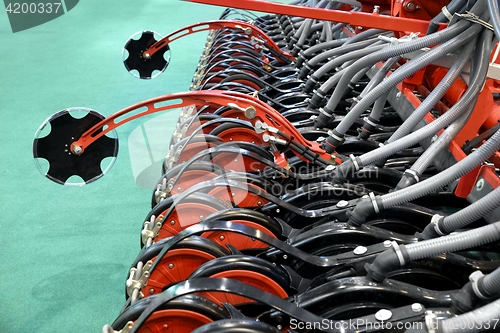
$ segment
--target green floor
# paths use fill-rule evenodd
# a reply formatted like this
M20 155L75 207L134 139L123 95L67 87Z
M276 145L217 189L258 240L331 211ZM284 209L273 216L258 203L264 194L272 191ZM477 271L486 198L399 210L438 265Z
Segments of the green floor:
M173 0L82 0L76 7L65 15L43 25L13 34L5 12L0 12L0 140L2 156L0 160L0 333L35 332L39 333L78 332L100 332L102 326L114 319L124 302L124 282L130 264L139 251L139 230L148 211L151 191L136 185L129 150L129 136L140 123L134 123L119 129L120 151L117 162L109 174L96 182L81 188L60 186L41 176L35 167L32 155L33 136L39 125L50 115L67 107L86 106L108 115L136 102L163 94L188 90L189 85L206 37L203 33L186 37L172 44L172 63L163 75L151 81L139 81L126 72L121 61L122 47L130 35L139 30L151 29L164 34L188 24L217 18L223 9ZM168 127L165 131L165 141L170 138ZM171 126L178 116L171 114Z

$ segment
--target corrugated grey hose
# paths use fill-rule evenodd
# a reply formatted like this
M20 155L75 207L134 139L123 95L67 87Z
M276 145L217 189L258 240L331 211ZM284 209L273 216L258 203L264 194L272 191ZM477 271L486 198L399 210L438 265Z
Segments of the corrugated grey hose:
M455 37L469 27L471 23L465 20L462 20L447 28L419 39L394 46L392 46L360 59L353 64L341 79L338 84L328 103L330 106L323 109L325 113L320 115L315 121L315 127L322 128L328 121L342 97L352 77L360 70L368 66L372 66L377 62L381 61L426 47L437 44ZM470 11L477 15L483 12L485 2L478 2Z
M488 6L488 8L490 16L490 21L492 24L494 28L496 38L500 41L500 8L499 1L497 0L489 0L488 2L487 0Z
M341 143L345 134L362 113L375 102L375 100L391 89L397 84L406 78L412 75L422 68L430 64L450 52L460 47L471 40L475 35L481 31L482 26L474 25L458 36L434 48L429 51L418 56L399 68L384 80L360 101L356 104L331 133L327 140L323 141L324 144L333 148L332 150Z
M490 332L498 331L500 323L497 321L500 316L500 300L496 300L488 304L472 311L452 318L446 319L443 322L439 323L440 329L435 331L437 333L464 333L462 332L473 333L483 331L477 328L486 327L486 323L489 323Z
M331 49L336 48L344 44L349 38L342 38L344 39L339 39L327 42L317 44L305 50L300 51L296 63L296 67L301 67L303 63L316 53ZM345 24L337 24L332 30L336 28L338 25L345 26Z
M299 73L298 79L305 79L315 66L331 57L335 57L361 49L363 49L373 44L379 40L375 38L363 41L357 42L344 47L345 43L340 47L335 48L321 53L315 56L306 62ZM311 90L317 82L319 77L314 74L313 79L309 78L308 82L306 82L307 90ZM309 81L313 81L310 84ZM326 64L322 66L326 66Z
M420 129L397 140L355 158L355 161L351 159L345 162L335 170L334 179L337 182L343 182L343 175L349 173L362 167L384 159L403 149L407 148L433 135L439 130L456 120L462 113L466 111L468 106L476 97L482 87L485 77L475 76L472 78L477 81L478 86L471 86L456 104L452 106L449 110L437 119ZM488 64L483 63L483 70L486 71ZM469 29L480 28L478 24ZM469 50L469 47L466 47L465 51Z
M397 63L401 57L397 56L396 57L390 58L381 66L377 72L372 78L368 84L363 90L358 98L362 98L385 78L387 74L394 66ZM356 74L351 81L357 82L356 79Z
M447 148L449 144L466 124L475 107L475 100L469 106L467 111L460 117L450 125L446 129L423 153L411 167L405 171L401 179L396 186L394 190L398 190L407 187L416 183L420 180L420 176L424 173L428 166L432 164L436 157L443 149Z
M383 42L379 41L375 41L368 47L362 48L334 58L316 70L313 74L309 76L308 80L305 84L303 90L304 93L310 93L314 88L320 79L329 72L334 70L346 62L352 60L356 60L369 54L377 51L382 49L386 47ZM302 69L306 69L305 65Z
M448 21L448 17L444 15L443 11L442 11L430 21L428 29L426 34L430 34L436 32L439 27L439 22L443 22ZM466 5L467 2L470 2L467 0L453 0L446 6L442 9L448 11L450 15L452 15Z
M413 261L445 253L449 253L468 249L491 243L500 239L500 221L492 224L471 230L455 234L409 244L398 244L394 241L392 247L381 253L376 257L372 264L367 264L365 267L368 274L367 276L370 280L379 281L383 281L388 273L401 266L404 266ZM490 280L490 286L492 281L496 282L496 280Z
M432 228L432 230L438 229L439 233L436 232L436 238L440 234L449 234L476 221L500 206L500 187L497 188L478 200L466 207L448 216L443 217L441 216L437 216L437 226L433 223L429 224L425 229Z
M462 50L459 56L455 61L450 69L439 83L425 99L395 132L391 136L386 143L390 143L403 137L410 133L423 118L436 104L440 100L453 84L460 75L470 59L470 56L474 48L475 43L468 43Z
M380 196L375 196L361 200L350 214L349 221L354 224L359 225L363 223L368 215L381 209L385 209L405 203L428 194L449 184L469 172L485 160L494 154L500 147L500 132L497 132L475 151L463 159L444 171L423 181L409 187ZM482 87L485 79L488 68L491 48L491 38L493 34L490 30L484 30L481 36L478 46L482 56L475 62L476 74L471 80L469 88L459 101L447 112L429 125L439 121L444 117L451 112L460 115L457 109L464 109L475 99ZM394 145L407 139L417 131L402 139L393 143ZM361 162L360 158L369 154L368 153L354 159ZM451 121L457 119L452 117Z

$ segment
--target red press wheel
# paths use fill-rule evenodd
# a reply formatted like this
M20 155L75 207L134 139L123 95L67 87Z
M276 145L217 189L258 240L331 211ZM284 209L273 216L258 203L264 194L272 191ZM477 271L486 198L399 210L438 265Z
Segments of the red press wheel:
M141 333L189 333L199 327L211 322L213 321L206 316L193 311L176 309L159 310L152 314L150 318L142 325L138 332Z
M245 188L241 188L222 186L218 186L207 193L218 198L223 201L229 204L233 204L239 208L243 208L260 207L268 202L267 200L260 197L259 195L248 192ZM264 192L263 188L261 192Z

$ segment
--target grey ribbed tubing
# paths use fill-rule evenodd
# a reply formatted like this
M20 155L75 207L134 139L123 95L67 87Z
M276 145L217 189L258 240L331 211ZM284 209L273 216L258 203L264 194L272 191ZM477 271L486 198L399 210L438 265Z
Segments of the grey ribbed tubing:
M398 83L417 72L417 71L450 52L462 46L475 36L483 27L475 24L469 28L458 36L440 45L435 47L429 51L418 56L399 68L384 80L357 104L351 110L335 129L338 134L343 135L347 132L354 122L358 119L360 114L364 112L377 99L383 94L388 91ZM333 109L329 101L326 108Z
M500 187L497 188L470 205L444 218L439 224L440 230L446 233L450 233L456 230L464 227L484 216L500 206Z
M405 245L405 248L411 261L433 256L444 253L454 252L479 246L493 242L500 239L500 221L486 226L463 232L433 239Z
M372 88L376 86L385 78L387 74L399 60L401 58L398 56L389 59L382 65L372 78L360 95L359 98L363 98ZM356 75L355 75L352 80L355 81Z
M358 59L369 54L385 48L385 45L380 45L383 44L379 41L374 43L369 47L365 47L342 55L331 60L324 65L317 69L311 77L315 77L312 80L315 84L322 76L331 71L345 62L349 60ZM311 81L311 78L308 80Z
M370 37L380 34L387 33L387 30L377 29L370 29L356 35L348 40L344 45L345 46L352 44L356 42L365 40Z
M416 109L390 137L387 142L390 143L405 136L412 131L415 127L423 118L436 104L444 95L459 76L465 66L468 62L475 45L475 43L471 42L466 45L462 50L459 56L455 61L449 70L440 82Z
M370 113L370 117L377 121L379 120L382 113L384 109L388 95L388 93L385 93L375 102L371 112Z
M452 318L446 319L439 324L442 333L461 333L465 332L469 333L473 333L481 331L476 327L484 326L489 321L491 329L496 324L496 320L500 317L500 299L499 299L474 310ZM496 329L498 329L498 325L496 325Z
M490 42L483 39L483 45L481 48L483 51L482 57L478 60L479 74L472 77L469 87L460 100L441 116L434 121L416 131L377 149L362 155L358 157L363 165L367 165L386 158L403 149L413 145L434 134L439 130L453 122L463 113L473 100L475 100L481 89L484 82L488 66L487 58L491 49Z
M415 162L410 169L414 171L420 175L424 173L428 166L432 164L436 157L442 150L446 148L453 139L460 131L467 122L471 114L474 109L475 102L472 102L469 106L467 111L458 119L449 126L446 129L424 152Z
M489 295L494 295L500 293L500 268L497 268L491 273L487 275L483 278L483 287L485 292Z
M461 33L471 25L471 23L467 21L463 20L443 30L426 36L417 40L404 43L384 49L373 54L360 59L353 64L341 79L330 99L331 101L332 108L327 112L331 114L342 97L347 86L352 77L361 69L374 64L380 61L406 53L443 42ZM315 127L322 127L329 121L329 117L321 114L315 121ZM483 11L485 4L481 2L475 5L471 11L475 14L479 14Z
M386 194L381 197L382 204L384 208L392 207L412 200L423 196L450 183L466 174L495 153L500 147L500 131L497 132L474 152L452 166L436 175L412 186L390 193ZM462 98L463 104L469 105L470 101L475 99L480 90L485 79L486 75L491 47L491 43L492 31L485 30L481 36L480 42L479 46L483 53L481 59L478 59L477 66L478 70L474 80L469 83L471 85ZM448 114L456 106L453 106L449 111L435 121L436 122Z
M499 40L500 42L500 8L499 1L497 0L489 0L487 1L488 5L488 9L490 14L490 20L494 28L495 33L497 40Z
M305 61L309 59L313 54L329 49L336 48L344 44L347 39L348 38L345 38L341 39L333 40L331 41L317 44L313 46L312 46L306 50L303 50L299 52L299 56L296 63L296 67L301 67L304 62ZM335 28L338 24L333 28L334 30Z
M432 19L431 19L427 33L427 34L435 32L439 27L439 22L444 22L448 20L448 18L444 15L442 11L441 12ZM459 10L466 4L468 0L452 0L446 7L447 9L450 13L452 15Z

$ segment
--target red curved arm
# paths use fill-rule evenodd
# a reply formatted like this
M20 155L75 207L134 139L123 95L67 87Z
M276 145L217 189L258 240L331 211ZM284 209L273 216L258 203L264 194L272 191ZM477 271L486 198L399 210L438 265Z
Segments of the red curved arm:
M281 50L271 38L267 34L257 27L245 21L233 20L215 20L211 21L207 21L194 24L184 27L173 32L164 37L152 45L148 50L144 51L143 58L148 59L156 53L156 52L170 43L180 38L194 33L211 30L215 30L227 28L242 30L245 34L254 38L253 42L257 44L261 43L268 48L281 60L286 59L290 61L294 60L294 57L289 53Z
M255 123L258 120L278 129L297 142L305 146L313 152L328 160L335 159L338 164L339 161L335 155L331 155L325 152L321 147L319 143L306 140L301 134L290 122L274 109L265 103L249 95L237 92L210 90L204 90L170 94L150 99L128 107L104 119L87 131L76 141L71 144L71 151L77 155L81 155L88 146L104 135L121 125L143 116L171 109L194 105L199 108L208 105L219 107L224 106L228 106L234 109L240 110Z

